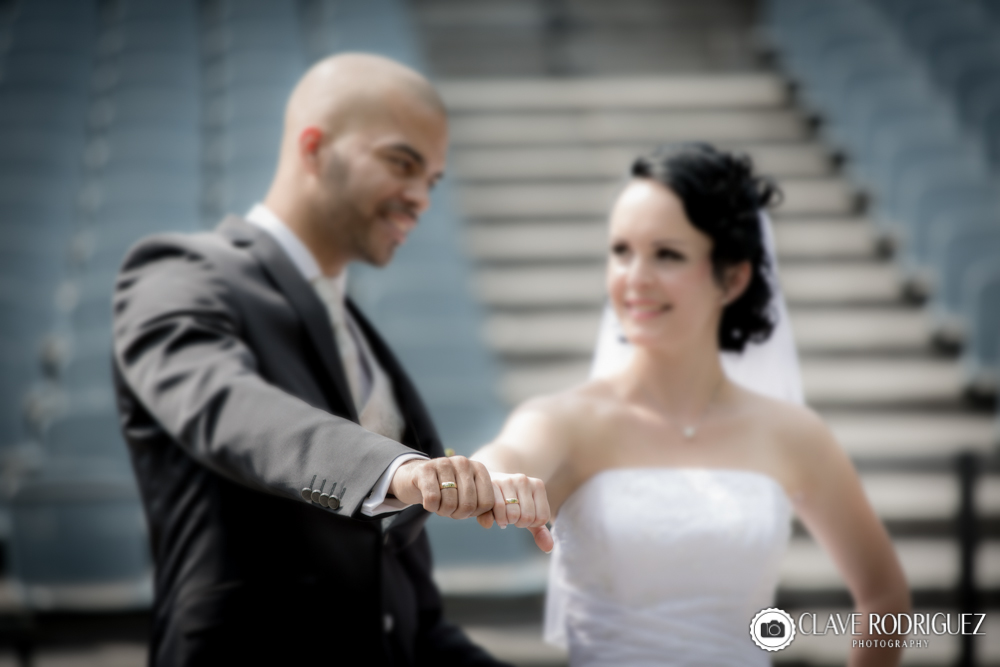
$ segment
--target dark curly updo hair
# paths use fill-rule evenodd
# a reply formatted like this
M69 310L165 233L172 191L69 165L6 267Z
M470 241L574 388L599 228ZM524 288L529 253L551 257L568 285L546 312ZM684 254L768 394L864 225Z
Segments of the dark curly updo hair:
M781 195L773 182L754 173L752 162L748 156L725 153L706 143L687 143L664 146L635 160L631 169L632 177L652 179L669 188L681 201L688 218L695 228L710 237L713 246L711 258L716 279L721 286L726 269L748 260L752 269L751 280L742 295L724 308L719 326L719 345L722 350L742 352L747 343L767 340L776 324L771 310L772 290L767 274L773 269L769 264L759 221L759 211L776 202Z

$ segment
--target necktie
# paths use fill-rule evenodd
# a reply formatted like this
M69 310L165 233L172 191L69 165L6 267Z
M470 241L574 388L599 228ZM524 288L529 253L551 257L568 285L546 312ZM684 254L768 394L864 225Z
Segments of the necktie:
M378 363L360 331L349 318L340 289L334 279L319 277L312 282L328 311L343 365L361 425L368 430L397 441L401 440L405 425L402 415L394 397L391 380Z
M326 306L334 332L338 349L357 413L361 412L367 400L371 382L366 382L364 363L357 343L346 321L346 314L343 301L338 289L332 280L322 277L314 279L314 286Z

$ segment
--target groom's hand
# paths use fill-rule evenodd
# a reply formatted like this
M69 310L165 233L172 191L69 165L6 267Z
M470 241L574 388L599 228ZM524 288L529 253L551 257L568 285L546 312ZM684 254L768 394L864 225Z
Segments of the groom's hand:
M494 497L493 513L479 515L477 521L488 529L495 519L502 529L510 525L527 529L531 532L538 547L547 553L551 551L554 545L553 539L546 525L551 518L551 514L544 483L541 479L529 477L523 474L493 473L491 478ZM516 499L516 503L507 501Z
M388 493L407 504L420 504L429 512L456 519L463 519L489 512L495 506L495 494L489 473L483 464L460 455L424 460L415 459L406 462L397 469L390 484Z

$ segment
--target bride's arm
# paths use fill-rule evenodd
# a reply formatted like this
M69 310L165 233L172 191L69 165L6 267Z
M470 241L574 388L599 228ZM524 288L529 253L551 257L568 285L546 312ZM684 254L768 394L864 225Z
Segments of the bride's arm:
M522 473L548 482L566 462L568 451L568 440L563 412L565 408L559 405L559 399L552 397L542 397L525 403L515 409L494 441L478 450L471 458L483 462L491 472Z
M535 536L536 543L545 551L551 550L551 538L544 526L552 516L545 486L564 473L568 459L569 444L562 407L558 398L546 397L528 402L517 408L510 416L496 439L476 452L470 459L481 462L487 467L494 483L496 502L492 515L480 515L479 522L488 528L494 517L502 528L509 524L529 528ZM506 504L506 498L518 498L518 504Z
M854 467L825 424L812 414L803 411L793 427L794 442L785 452L795 464L798 492L795 498L796 513L814 538L829 554L844 578L863 621L864 634L856 639L903 640L903 635L868 635L870 614L910 613L911 603L907 582L888 533L869 503ZM897 665L903 652L898 648L856 648L852 649L849 662L850 667Z

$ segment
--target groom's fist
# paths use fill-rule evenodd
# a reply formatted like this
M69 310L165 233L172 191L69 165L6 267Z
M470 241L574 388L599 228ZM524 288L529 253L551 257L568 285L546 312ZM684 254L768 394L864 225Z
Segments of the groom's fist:
M427 511L457 519L463 519L482 514L491 510L495 502L493 486L488 472L483 464L460 455L426 460L415 459L402 464L396 471L390 484L389 493L404 503L422 505Z

